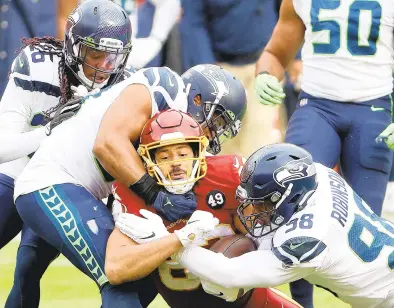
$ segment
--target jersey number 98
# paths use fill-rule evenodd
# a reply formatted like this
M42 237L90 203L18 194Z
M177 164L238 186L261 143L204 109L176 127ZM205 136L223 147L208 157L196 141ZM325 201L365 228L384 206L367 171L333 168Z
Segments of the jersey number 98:
M363 201L355 192L354 194L354 198L358 208L368 217L366 219L360 215L356 215L348 234L348 240L350 248L353 250L362 261L367 263L375 261L379 256L385 246L394 247L394 228L389 221L386 220L379 217L373 213L364 206ZM389 254L387 262L388 266L391 270L394 269L394 251Z

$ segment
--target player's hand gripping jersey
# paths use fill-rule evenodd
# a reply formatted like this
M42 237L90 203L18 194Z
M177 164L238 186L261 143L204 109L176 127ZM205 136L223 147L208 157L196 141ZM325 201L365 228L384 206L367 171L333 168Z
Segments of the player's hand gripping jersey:
M134 74L129 78L94 95L87 97L76 116L66 121L54 129L51 134L42 144L28 165L20 175L14 197L47 187L55 184L70 183L83 186L97 198L101 199L106 197L110 194L112 185L114 179L109 175L94 156L92 150L101 120L109 107L126 87L132 84L143 84L149 89L152 100L152 115L159 111L171 108L187 112L187 101L182 79L170 69L164 68L150 68ZM41 175L37 179L37 174Z
M302 51L303 69L302 89L312 96L330 99L336 101L350 101L354 102L365 101L391 94L392 88L393 44L394 16L394 1L380 0L361 1L347 0L293 0L294 9L306 26L305 39Z
M227 302L220 298L205 293L201 286L200 279L189 272L176 262L172 260L167 260L152 274L159 292L171 308L191 307L205 307L210 308L217 307L280 308L300 307L275 290L265 289L254 289L235 302ZM234 234L236 229L233 218L237 216L236 210L239 204L235 199L235 191L240 182L239 176L243 163L241 156L229 155L207 156L207 174L196 183L193 190L197 199L197 209L213 213L219 219L220 223L213 233L210 241L201 243L201 246L208 248L221 237ZM115 184L115 197L119 202L114 202L114 216L121 211L139 215L140 208L155 212L151 206L146 206L144 202L128 188L121 185ZM186 224L187 219L170 223L163 219L169 232L182 228Z

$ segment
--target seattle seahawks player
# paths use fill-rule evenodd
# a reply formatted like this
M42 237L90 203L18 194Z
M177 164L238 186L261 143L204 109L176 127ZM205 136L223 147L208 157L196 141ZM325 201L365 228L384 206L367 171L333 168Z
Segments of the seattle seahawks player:
M232 288L274 287L301 278L325 288L353 307L394 307L394 224L377 216L372 210L345 181L341 176L331 169L312 161L311 154L299 147L289 144L276 144L261 148L248 158L241 173L241 183L237 190L237 198L241 203L238 209L238 216L250 235L261 243L259 249L231 259L201 247L193 246L180 251L175 259L195 275L216 285Z
M382 0L365 1L361 0L284 0L281 7L280 18L270 40L257 65L256 91L260 98L261 103L273 105L281 103L284 95L278 80L283 78L284 70L302 45L303 74L299 104L288 124L285 141L301 146L311 153L315 161L332 168L340 161L342 174L352 187L371 207L377 215L381 214L382 206L393 158L389 145L394 147L390 136L394 128L391 124L391 94L393 90L392 68L393 64L394 2ZM306 307L312 307L312 286L291 284L291 288L296 300ZM374 140L382 133L378 140L384 140L386 144ZM308 295L302 291L309 287Z
M138 287L128 284L116 286L110 285L104 273L105 249L108 237L114 227L111 213L101 201L110 194L114 179L128 186L172 221L189 214L195 210L196 204L192 200L185 205L176 207L163 207L165 200L178 200L186 197L166 193L166 198L157 198L162 188L147 173L134 147L137 143L143 126L150 117L158 111L170 108L187 111L187 100L182 78L168 68L152 68L134 74L129 78L94 95L88 96L75 116L55 128L49 137L43 141L33 157L16 180L14 197L17 209L24 222L39 236L63 254L77 267L97 283L101 291L103 307L139 307L136 291Z
M25 39L23 47L13 63L9 80L0 105L0 184L0 248L7 244L22 229L22 222L16 210L13 200L14 181L29 160L28 156L36 151L41 141L47 137L45 125L53 118L55 112L73 96L73 87L79 89L99 89L114 84L125 77L124 68L131 49L131 25L122 8L108 0L84 1L68 18L65 33L65 40L61 41L51 37ZM17 262L14 280L14 285L6 305L8 307L29 307L37 307L39 299L39 279L49 263L57 254L49 253L54 250L43 241L36 241L29 230L24 228L20 247L18 251ZM46 126L51 129L62 120L58 118ZM38 244L42 249L38 252L35 248Z
M247 106L247 98L245 90L240 81L227 71L219 66L210 64L202 64L193 67L188 70L181 76L185 84L188 97L188 111L199 123L202 127L206 136L209 140L208 152L214 155L218 154L221 150L221 144L227 140L235 137L241 128L241 122L245 114Z

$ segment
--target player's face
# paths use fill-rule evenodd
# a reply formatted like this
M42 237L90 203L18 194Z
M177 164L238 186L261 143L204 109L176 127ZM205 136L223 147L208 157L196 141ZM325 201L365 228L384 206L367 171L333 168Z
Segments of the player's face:
M264 225L269 225L271 221L272 210L273 211L275 207L275 206L271 201L268 200L261 202L256 202L244 208L244 215L253 217L253 221L249 221L254 224L259 223L257 224Z
M214 112L213 119L213 123L216 129L216 132L214 131L209 129L209 128L206 124L206 122L202 123L202 128L205 135L208 139L210 142L216 135L216 133L219 135L226 129L226 123L222 116L220 115L216 112Z
M101 83L108 79L110 75L103 72L97 71L96 73L96 68L106 72L110 72L114 71L119 64L120 58L124 56L113 54L106 52L93 49L83 45L81 48L81 58L84 59L83 71L85 75L88 79L97 83Z
M177 181L178 180L187 180L191 173L193 166L193 160L194 156L193 151L190 145L186 143L181 143L183 144L178 144L166 146L161 147L156 151L154 155L155 160L163 175L165 176L167 180Z

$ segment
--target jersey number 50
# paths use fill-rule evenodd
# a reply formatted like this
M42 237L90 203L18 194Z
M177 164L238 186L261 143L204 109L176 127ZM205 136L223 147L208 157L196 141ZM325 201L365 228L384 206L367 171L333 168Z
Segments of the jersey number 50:
M347 26L347 48L351 55L357 56L368 55L375 55L376 51L376 43L379 37L380 27L380 21L382 14L382 9L379 3L380 2L368 0L356 0L350 5ZM321 10L333 10L338 9L341 3L340 0L332 0L328 1L316 0L312 0L311 17L312 32L329 31L329 43L313 43L314 54L334 54L339 50L341 43L341 32L340 25L337 21L324 18L319 19L319 15L321 15ZM360 16L362 11L367 11L371 13L372 22L371 23L367 43L361 44L360 35L359 37L361 17ZM365 28L363 24L361 28Z

